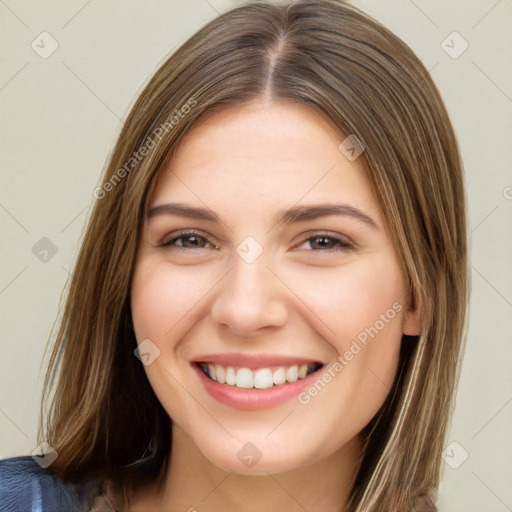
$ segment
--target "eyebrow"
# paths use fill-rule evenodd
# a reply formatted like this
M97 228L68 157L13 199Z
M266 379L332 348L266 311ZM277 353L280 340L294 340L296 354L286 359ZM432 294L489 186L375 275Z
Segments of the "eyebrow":
M325 216L334 215L352 218L361 222L376 230L380 230L379 226L371 217L355 207L345 204L327 203L309 205L295 206L278 211L272 218L272 225L276 227L294 224L301 222L310 221ZM215 222L221 222L221 220L213 211L206 208L193 207L182 203L170 203L151 207L148 212L148 219L165 214Z

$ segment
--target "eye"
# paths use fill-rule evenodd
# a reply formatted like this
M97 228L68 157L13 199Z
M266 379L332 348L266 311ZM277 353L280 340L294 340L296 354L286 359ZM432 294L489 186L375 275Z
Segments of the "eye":
M158 247L171 247L176 246L180 249L184 250L189 249L197 249L208 248L204 245L209 245L215 248L219 248L208 241L205 237L201 236L198 232L192 231L184 231L173 237L160 243ZM178 243L179 240L182 243Z
M181 250L194 249L200 249L211 248L218 249L218 246L212 243L205 237L195 231L183 231L167 240L161 242L158 247L176 247ZM299 246L308 243L314 252L334 252L351 250L355 249L354 245L344 239L320 233L305 239Z
M350 243L346 240L342 238L335 237L324 234L318 233L313 236L308 238L302 244L309 243L312 248L314 252L334 252L351 250L355 249L354 245Z

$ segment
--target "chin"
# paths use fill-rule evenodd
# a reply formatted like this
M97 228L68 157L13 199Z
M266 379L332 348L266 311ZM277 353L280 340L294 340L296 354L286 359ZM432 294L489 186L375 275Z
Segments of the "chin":
M292 471L312 464L319 456L313 448L306 450L298 451L296 445L286 446L285 440L281 438L279 446L266 440L244 441L230 439L226 444L216 443L212 447L210 439L206 446L198 446L204 456L215 466L225 471L241 475L256 476L268 476L268 474L277 474Z

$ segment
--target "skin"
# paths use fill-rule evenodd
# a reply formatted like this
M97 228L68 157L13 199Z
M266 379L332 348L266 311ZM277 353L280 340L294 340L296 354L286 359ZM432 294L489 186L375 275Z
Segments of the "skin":
M210 209L220 217L221 223L162 214L150 218L143 228L131 290L133 325L139 343L148 338L160 349L160 355L144 369L159 400L172 419L172 455L161 493L151 486L136 493L130 510L179 511L289 511L302 510L341 511L346 501L362 455L361 432L383 404L397 371L402 333L417 335L420 330L420 307L409 308L402 273L362 158L351 161L337 148L346 136L317 112L301 104L261 100L223 110L189 133L172 159L164 167L149 198L150 207L176 202ZM301 404L296 397L270 409L244 412L215 401L205 390L190 362L199 355L232 352L288 355L311 358L331 366L348 351L353 340L397 303L401 309L308 404ZM285 207L327 202L346 203L372 217L376 228L353 217L331 215L286 226L272 226L271 217ZM235 249L249 235L261 245L263 253L249 265ZM236 455L247 442L253 443L263 455L256 465L247 468ZM166 248L158 245L179 235L181 229L194 229L203 239L184 237ZM323 236L337 237L352 244L350 250Z

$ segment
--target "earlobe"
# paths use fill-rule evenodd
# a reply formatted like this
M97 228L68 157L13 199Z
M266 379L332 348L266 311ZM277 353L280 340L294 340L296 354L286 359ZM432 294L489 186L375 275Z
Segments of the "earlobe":
M417 297L413 300L413 304L408 307L404 315L403 334L410 336L417 336L421 334L422 326L422 320L421 315L422 307L422 303L421 298Z

